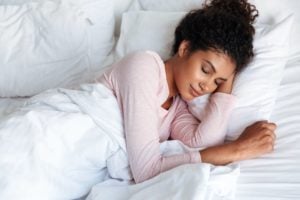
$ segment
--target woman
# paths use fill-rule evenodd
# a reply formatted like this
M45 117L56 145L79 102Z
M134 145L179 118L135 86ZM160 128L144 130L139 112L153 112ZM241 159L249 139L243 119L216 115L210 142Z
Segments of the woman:
M180 165L188 163L206 162L218 165L223 165L235 161L257 157L265 153L272 151L275 137L274 131L277 125L264 121L258 122L248 127L236 141L227 144L223 144L228 119L237 98L230 94L235 74L243 69L253 56L253 48L252 44L254 31L252 24L257 16L257 10L245 0L212 0L201 9L189 12L182 20L175 31L175 41L173 47L173 54L170 59L163 61L154 51L138 52L127 56L115 64L99 78L98 82L102 83L113 91L118 101L123 116L129 162L135 182L142 182L162 172ZM197 148L206 147L204 150L165 157L160 154L159 146L161 142L170 138L180 140L188 146ZM188 111L186 102L205 94L212 94L205 114L205 118L200 122Z

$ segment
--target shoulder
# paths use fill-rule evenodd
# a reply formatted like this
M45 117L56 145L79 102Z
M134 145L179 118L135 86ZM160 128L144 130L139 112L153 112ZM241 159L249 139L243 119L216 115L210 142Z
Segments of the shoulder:
M162 60L158 54L154 52L150 51L139 51L130 54L126 56L118 62L118 63L114 70L116 74L120 77L122 77L128 80L129 79L141 79L148 80L150 78L158 79L161 73L164 69L164 64Z
M150 51L136 51L124 57L121 61L124 64L126 64L130 66L140 67L147 66L159 66L164 63L163 62L161 58L156 52Z

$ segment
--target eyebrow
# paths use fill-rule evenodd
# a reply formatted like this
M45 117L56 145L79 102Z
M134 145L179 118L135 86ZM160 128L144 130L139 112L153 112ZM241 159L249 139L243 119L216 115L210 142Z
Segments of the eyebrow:
M205 62L209 64L212 69L213 69L214 73L216 73L216 70L213 64L208 60L204 59ZM227 79L223 78L218 78L224 81L227 81Z

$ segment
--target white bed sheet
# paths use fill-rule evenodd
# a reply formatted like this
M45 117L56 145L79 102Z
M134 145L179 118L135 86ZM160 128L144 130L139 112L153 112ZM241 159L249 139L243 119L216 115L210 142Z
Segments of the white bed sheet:
M299 57L291 59L285 71L284 77L281 84L276 103L275 108L270 119L277 123L278 127L276 133L277 137L274 152L257 159L240 162L241 172L238 182L236 191L237 193L236 200L250 200L254 199L259 200L281 200L300 199L300 132L300 77L298 76L300 71L300 54Z

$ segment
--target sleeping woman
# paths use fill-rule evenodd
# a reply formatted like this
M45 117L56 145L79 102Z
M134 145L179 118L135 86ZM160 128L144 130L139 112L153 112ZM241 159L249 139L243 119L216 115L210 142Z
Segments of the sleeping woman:
M256 8L245 0L213 0L208 2L200 9L189 12L181 21L175 30L175 38L172 51L172 56L167 60L162 60L157 53L150 51L135 52L125 57L115 64L99 78L97 78L97 82L102 83L112 91L116 97L122 113L130 168L136 183L142 182L167 170L183 164L204 162L216 165L223 165L236 161L253 158L272 151L274 145L276 124L266 121L259 121L247 127L236 141L224 144L224 141L228 120L236 102L236 97L231 94L232 87L235 75L243 69L250 62L253 55L253 36L255 31L252 24L258 15ZM203 150L164 157L160 152L160 143L168 139L179 140L189 147L198 148L203 148ZM201 121L197 120L189 111L186 103L204 94L211 94L209 104Z

